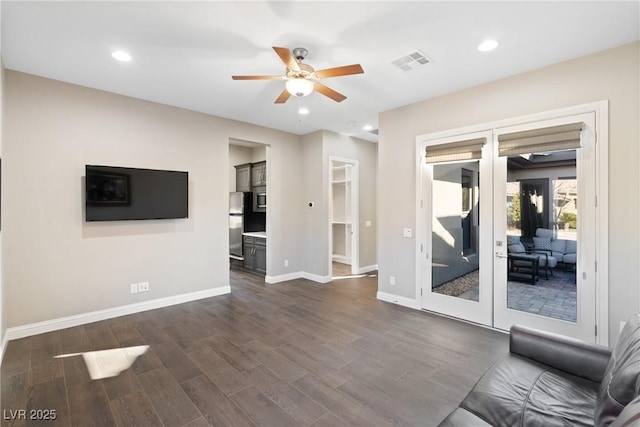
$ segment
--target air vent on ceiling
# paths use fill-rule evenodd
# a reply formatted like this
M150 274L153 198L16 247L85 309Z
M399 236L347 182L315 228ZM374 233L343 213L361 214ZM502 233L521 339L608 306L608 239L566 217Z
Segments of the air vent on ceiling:
M401 69L405 71L409 71L415 69L432 62L421 50L417 50L417 51L410 53L392 61L392 63Z

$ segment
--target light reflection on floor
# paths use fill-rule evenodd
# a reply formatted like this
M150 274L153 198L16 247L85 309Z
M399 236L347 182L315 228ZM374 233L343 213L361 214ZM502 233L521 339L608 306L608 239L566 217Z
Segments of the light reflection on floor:
M138 357L146 353L149 347L147 344L141 346L137 346L112 349L68 354L55 356L55 358L62 358L78 356L82 356L92 379L97 380L116 376L125 370L130 368Z

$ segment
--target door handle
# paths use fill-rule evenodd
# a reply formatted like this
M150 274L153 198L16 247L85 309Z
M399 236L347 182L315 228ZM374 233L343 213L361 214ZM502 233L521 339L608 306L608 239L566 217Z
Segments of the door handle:
M508 258L508 255L498 252L495 252L495 256L499 258L506 258L504 259Z

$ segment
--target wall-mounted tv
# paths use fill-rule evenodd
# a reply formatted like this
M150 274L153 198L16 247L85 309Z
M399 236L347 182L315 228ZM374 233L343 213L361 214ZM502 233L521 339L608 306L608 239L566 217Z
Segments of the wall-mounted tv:
M86 165L85 185L86 189L86 221L108 221L158 219L188 218L188 172L131 168L108 166Z

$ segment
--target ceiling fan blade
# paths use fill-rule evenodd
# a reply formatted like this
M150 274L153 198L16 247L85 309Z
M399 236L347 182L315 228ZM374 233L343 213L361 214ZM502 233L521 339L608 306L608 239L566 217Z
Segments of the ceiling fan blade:
M341 102L347 98L347 97L332 89L318 82L314 82L314 89L318 92L324 95L337 102Z
M283 80L284 78L283 76L273 75L243 75L237 76L239 75L235 75L231 77L234 80Z
M279 47L273 47L274 50L278 55L290 71L291 70L296 71L300 71L300 68L296 60L293 56L291 51L287 48Z
M283 91L276 100L275 103L278 104L284 103L289 99L290 95L286 88Z
M325 78L356 74L364 73L364 71L360 64L354 64L345 66L337 67L316 71L315 70L315 75L319 78Z

